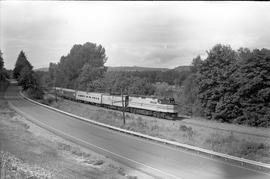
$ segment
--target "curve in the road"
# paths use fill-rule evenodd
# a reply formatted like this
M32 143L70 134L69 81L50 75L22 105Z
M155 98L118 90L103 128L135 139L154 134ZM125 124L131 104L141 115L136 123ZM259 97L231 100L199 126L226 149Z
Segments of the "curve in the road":
M6 94L8 100L16 110L29 119L49 128L76 142L84 145L107 156L117 160L128 165L147 172L152 173L163 178L204 179L244 178L269 179L270 177L268 174L244 168L239 166L235 166L225 162L201 156L197 154L187 151L176 149L168 146L145 140L132 136L106 129L77 119L31 103L19 97L17 86L11 85Z

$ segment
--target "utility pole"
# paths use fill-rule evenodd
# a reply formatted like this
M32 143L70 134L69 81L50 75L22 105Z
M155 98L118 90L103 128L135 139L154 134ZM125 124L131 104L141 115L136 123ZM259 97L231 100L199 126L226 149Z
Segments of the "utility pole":
M125 125L125 106L123 98L123 91L121 87L121 91L122 105L123 119L123 125Z
M56 76L54 79L54 86L55 98L56 103L57 102L57 98L56 85L55 87L56 81Z

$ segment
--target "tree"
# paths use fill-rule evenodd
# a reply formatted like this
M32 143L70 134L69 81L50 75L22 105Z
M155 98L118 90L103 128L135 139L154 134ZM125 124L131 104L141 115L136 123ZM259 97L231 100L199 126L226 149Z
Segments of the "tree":
M52 82L49 76L49 72L45 71L35 71L34 74L35 75L37 80L38 80L38 82L43 89L46 90L50 89L52 86Z
M18 80L20 76L20 74L23 68L26 67L31 70L33 69L33 67L27 59L25 53L22 51L21 51L17 59L14 70L13 69L13 74L14 78Z
M56 65L51 65L49 70L50 76L54 76L56 79L56 86L60 86L70 88L78 88L86 90L87 84L91 82L91 80L96 80L98 78L102 78L105 71L106 71L106 67L103 67L107 60L107 57L105 53L105 49L101 45L97 45L93 43L88 42L82 45L74 45L67 56L62 56L59 63ZM96 75L94 79L92 77L92 75ZM56 72L56 74L52 74Z
M25 66L20 72L18 82L19 85L23 87L22 88L23 90L27 90L28 88L32 88L34 86L35 80L34 82L33 72L29 66Z
M181 103L181 106L187 114L197 116L202 116L204 115L202 107L198 97L198 85L199 71L203 62L203 61L199 55L197 57L193 58L190 69L190 73L189 74L184 80L182 84L182 93L179 94L181 99L179 102Z
M92 81L91 82L87 84L87 91L98 92L109 92L108 90L106 91L106 84L104 78L99 78L99 79Z
M2 57L3 54L0 49L0 82L5 81L6 81L6 78L4 66L4 61Z
M204 112L208 118L225 122L243 124L254 126L270 127L270 124L270 75L270 50L266 49L262 49L260 50L256 49L252 51L246 48L241 48L236 52L228 46L221 45L217 45L211 49L206 60L202 62L197 73L196 72L198 83L198 96Z
M30 97L34 98L39 99L43 98L44 93L41 87L41 85L39 75L35 74L34 70L33 72L33 67L27 59L23 51L21 51L16 62L13 72L14 77L18 80L18 84L22 86L22 90L27 92Z
M191 66L191 72L194 73L195 73L199 70L200 66L203 62L200 56L199 55L195 58L193 58Z
M128 87L128 94L143 95L153 95L155 90L154 86L150 83L146 80L148 79L143 79L136 77L134 77L130 79L131 82L129 86Z
M201 63L198 73L199 73L198 80L198 96L201 101L202 106L204 109L205 115L210 119L215 119L217 110L220 106L219 102L224 96L224 94L230 90L230 85L232 84L233 78L230 77L236 69L235 64L237 56L236 52L229 46L217 44L208 52L207 51L208 57ZM223 121L227 120L227 118L223 118L223 116L216 117L218 118Z
M162 82L162 83L159 82L155 84L155 95L161 97L172 97L173 95L173 91L172 86L171 86L167 83L166 82Z
M270 51L266 49L259 50L255 48L249 58L242 59L237 71L234 76L236 79L236 83L239 88L234 95L234 101L237 101L240 111L234 119L234 123L242 123L247 124L252 126L256 126L269 127L270 125L270 102L269 104L270 98Z
M8 82L7 81L6 79L10 79L10 75L12 72L12 70L8 70L4 68L4 60L2 56L3 54L1 50L0 51L0 81L4 82Z
M238 60L239 62L242 61L246 60L252 57L252 51L251 53L250 49L241 47L241 49L240 47L237 51L238 56Z
M2 70L4 66L4 61L2 57L3 54L1 50L0 51L0 70Z
M38 99L42 99L44 94L44 93L41 87L41 83L39 75L34 72L29 66L25 66L21 71L19 79L19 83L18 84L22 86L22 90L27 92L30 97L33 98Z
M85 90L87 89L87 85L90 83L92 83L94 81L104 77L104 74L106 70L106 68L104 67L93 68L90 64L85 64L82 69L82 71L79 76L78 79L79 84L78 85L78 89Z

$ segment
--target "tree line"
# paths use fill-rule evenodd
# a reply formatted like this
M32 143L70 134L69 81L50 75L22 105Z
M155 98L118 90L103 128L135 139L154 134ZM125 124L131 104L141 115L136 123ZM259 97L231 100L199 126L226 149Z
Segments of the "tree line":
M74 45L66 56L61 56L59 63L50 63L48 72L33 72L31 63L24 61L23 69L18 61L20 59L26 59L25 55L21 52L18 58L13 74L18 80L24 89L34 89L38 92L41 86L49 89L56 86L61 87L92 92L105 92L113 94L120 94L121 91L130 95L141 95L167 97L174 97L179 105L178 108L180 112L194 116L202 116L208 119L224 122L266 127L270 127L270 50L266 49L257 49L251 50L247 48L242 48L235 50L228 45L217 44L207 52L207 56L204 60L200 56L194 57L189 71L184 71L180 72L175 70L161 71L138 71L126 72L107 71L105 64L108 59L103 46L88 42L82 45Z
M107 71L107 67L103 65L108 60L103 46L88 42L82 45L74 45L68 54L68 55L61 57L59 63L50 63L48 74L43 77L42 80L47 87L51 87L55 86L79 90L101 92L105 92L115 94L119 94L122 90L125 94L142 95L154 95L156 87L159 83L157 82L164 82L169 85L180 85L184 80L188 76L189 72L179 72L175 70L169 70L164 72L158 71L145 71L123 72ZM44 73L43 71L38 73Z
M207 52L207 57L204 61L199 57L193 59L192 68L192 73L185 82L184 89L185 101L190 105L191 112L209 119L216 120L223 122L242 124L253 126L270 127L270 50L266 49L257 49L251 50L247 48L241 48L237 50L233 50L229 45L216 44L211 50Z

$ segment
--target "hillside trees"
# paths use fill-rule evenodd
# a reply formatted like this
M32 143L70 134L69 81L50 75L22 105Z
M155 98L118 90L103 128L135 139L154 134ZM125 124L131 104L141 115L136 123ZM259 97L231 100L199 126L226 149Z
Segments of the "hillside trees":
M178 71L174 69L170 69L172 70L160 71L136 71L126 72L133 76L147 79L150 83L154 84L160 82L165 82L169 84L170 85L176 85L181 86L183 81L189 76L190 72L189 70L185 71Z
M131 85L129 85L128 92L128 94L141 95L145 95L149 96L154 94L155 89L153 85L152 84L148 82L148 80L144 78L142 79L137 77L133 77L132 79L131 77Z
M102 85L104 89L102 91L108 92L114 94L120 94L121 90L126 94L133 95L153 95L154 93L155 88L154 87L146 78L142 78L131 75L129 72L108 72L104 75L106 76L101 80L100 81Z
M89 64L85 64L82 69L77 81L79 82L78 87L78 89L84 90L88 88L86 87L90 85L95 81L95 84L99 78L103 78L105 73L106 69L103 65L103 67L98 67L94 68Z
M155 87L155 95L161 97L172 97L173 95L173 87L168 84L169 83L163 82L161 83L159 82L154 85Z

